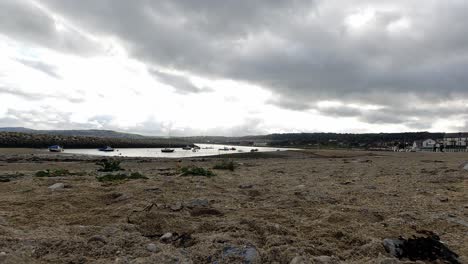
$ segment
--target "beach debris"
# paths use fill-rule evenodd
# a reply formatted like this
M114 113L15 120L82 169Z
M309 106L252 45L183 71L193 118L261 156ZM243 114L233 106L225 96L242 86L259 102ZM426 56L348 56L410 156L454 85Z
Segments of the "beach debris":
M175 234L175 238L173 240L173 244L175 247L182 248L180 247L185 248L193 246L196 242L195 240L191 235L187 233L184 233L180 235Z
M65 188L65 184L61 183L56 183L52 185L47 188L54 191L56 190L60 190Z
M238 263L250 264L255 263L260 260L259 259L259 254L256 248L248 245L249 246L243 246L239 247L233 246L228 246L224 247L222 254L222 258L223 260L227 259L231 259L240 261L242 261Z
M458 260L458 255L452 251L444 244L440 240L439 236L430 231L420 231L419 233L424 235L419 237L415 236L407 239L400 237L397 239L383 239L383 245L385 250L393 256L400 259L407 258L412 261L422 260L423 261L429 261L442 260L452 264L456 264L460 263Z
M125 174L108 174L101 176L97 176L96 179L100 182L107 182L122 181L140 179L147 179L149 178L145 176L138 172L134 172L129 175Z
M446 197L440 197L439 200L441 202L447 202L450 200Z
M216 209L212 208L208 208L200 207L201 208L196 207L196 208L191 209L190 214L192 217L205 216L222 216L223 214L223 213Z
M102 236L98 235L95 235L93 236L88 239L88 243L94 243L92 242L98 243L107 244L107 243L106 239Z
M182 167L180 170L180 176L202 176L211 177L215 176L215 172L214 174L211 170L200 167L193 166L191 167Z
M147 245L146 248L149 251L155 253L160 251L160 249L155 245L157 244L151 243Z

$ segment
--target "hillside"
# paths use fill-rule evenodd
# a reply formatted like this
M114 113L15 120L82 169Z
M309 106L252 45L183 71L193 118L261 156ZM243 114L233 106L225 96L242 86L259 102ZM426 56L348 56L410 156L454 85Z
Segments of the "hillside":
M12 132L25 133L47 135L51 135L74 136L84 136L88 137L111 138L116 138L137 139L142 139L147 137L141 135L128 133L118 132L110 130L99 130L95 129L85 130L37 130L21 127L4 127L0 128L0 132Z
M182 147L192 143L181 139L148 138L113 138L78 136L49 135L29 133L9 132L0 132L0 147L31 148L45 148L52 145L60 145L66 148L97 148L108 145L117 148L147 148L170 147Z

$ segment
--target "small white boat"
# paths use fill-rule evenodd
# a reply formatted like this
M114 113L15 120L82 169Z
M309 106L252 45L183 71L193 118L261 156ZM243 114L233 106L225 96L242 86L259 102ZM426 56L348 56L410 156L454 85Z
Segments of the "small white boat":
M225 148L221 148L218 150L223 151L227 151L231 150L227 147L223 147Z
M113 152L114 150L113 148L109 146L104 146L106 147L99 148L99 151L108 152Z
M48 146L48 150L51 152L62 152L64 151L63 147L62 147L58 145L54 145L49 147Z

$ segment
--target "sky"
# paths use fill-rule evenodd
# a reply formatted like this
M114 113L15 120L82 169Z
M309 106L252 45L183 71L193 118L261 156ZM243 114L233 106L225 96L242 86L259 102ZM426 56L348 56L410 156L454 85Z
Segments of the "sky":
M37 129L108 129L151 135L175 136L216 135L233 136L293 132L328 132L351 133L419 131L455 132L468 130L468 0L352 0L294 0L288 1L252 0L134 0L1 0L0 5L0 127L22 126Z

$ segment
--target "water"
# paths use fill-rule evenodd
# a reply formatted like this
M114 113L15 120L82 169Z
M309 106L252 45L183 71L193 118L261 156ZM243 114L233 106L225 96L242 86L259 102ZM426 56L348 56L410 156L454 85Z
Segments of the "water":
M65 149L64 153L77 154L108 156L137 157L151 157L172 158L195 157L209 156L216 155L240 153L250 152L251 149L258 149L258 152L270 152L279 150L281 151L288 150L283 148L259 147L241 146L221 145L197 144L196 145L202 147L196 153L191 150L184 150L181 148L173 148L176 150L171 153L165 153L161 152L161 148L125 148L117 149L113 152L103 152L96 149ZM237 150L228 150L230 151L218 150L225 147L230 148L234 147Z

